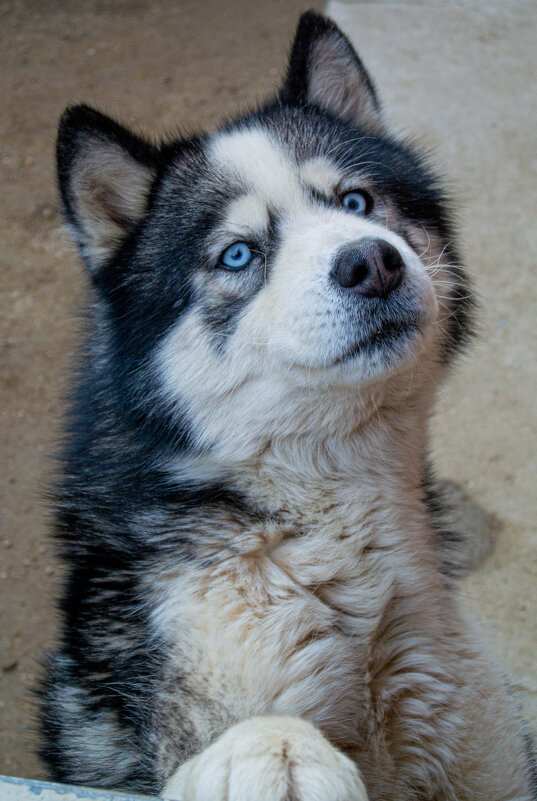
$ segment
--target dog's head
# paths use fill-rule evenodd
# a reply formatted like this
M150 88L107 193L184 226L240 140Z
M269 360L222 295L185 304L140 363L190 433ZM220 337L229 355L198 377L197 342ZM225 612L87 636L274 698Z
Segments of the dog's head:
M206 445L216 442L224 429L260 429L272 417L281 427L290 407L287 426L306 425L309 405L322 395L335 405L335 392L359 392L365 386L388 386L392 377L445 363L465 338L468 328L468 288L454 251L445 202L435 178L419 155L387 131L373 84L352 46L332 22L310 11L301 18L283 87L275 101L211 134L154 147L92 109L76 106L65 113L60 128L58 150L59 180L65 211L95 284L116 379L126 409L171 431L187 411L191 434Z

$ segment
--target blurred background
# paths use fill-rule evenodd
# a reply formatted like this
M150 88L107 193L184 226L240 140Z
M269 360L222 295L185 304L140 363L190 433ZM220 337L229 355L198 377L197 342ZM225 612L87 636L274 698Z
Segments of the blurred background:
M0 121L1 212L0 217L0 412L2 425L0 433L0 773L36 777L44 774L33 753L31 686L37 676L39 652L54 645L54 602L62 578L47 538L47 505L42 496L53 470L50 460L60 436L63 395L69 382L69 361L78 337L77 308L85 301L85 277L62 227L54 178L54 146L57 121L66 104L84 100L150 135L216 125L220 118L253 104L276 90L299 13L307 8L326 9L322 2L225 0L89 0L0 2L0 86L4 109ZM327 9L354 42L378 85L389 118L397 129L419 136L449 178L460 207L462 250L482 300L480 336L469 355L462 359L441 396L432 432L433 449L440 475L455 481L497 520L498 543L490 558L461 584L462 601L481 621L531 727L537 731L537 613L536 474L537 388L535 379L537 274L536 265L535 187L537 178L536 103L537 6L534 0L422 2L330 2Z

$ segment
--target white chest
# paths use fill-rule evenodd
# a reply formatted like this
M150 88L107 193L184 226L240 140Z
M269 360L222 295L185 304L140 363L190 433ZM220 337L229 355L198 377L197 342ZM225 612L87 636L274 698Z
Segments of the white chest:
M369 710L373 644L398 593L398 582L391 568L393 557L388 547L365 544L363 538L347 536L342 529L321 527L306 534L285 539L275 534L261 537L251 533L242 537L234 553L229 549L209 567L195 567L160 583L161 600L154 614L155 625L176 651L182 674L186 669L190 684L230 710L238 719L258 714L288 714L305 717L321 727L334 742L357 743L363 734Z

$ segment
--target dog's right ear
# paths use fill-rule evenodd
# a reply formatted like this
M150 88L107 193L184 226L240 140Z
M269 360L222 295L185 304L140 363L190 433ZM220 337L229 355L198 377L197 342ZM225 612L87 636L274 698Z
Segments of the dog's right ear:
M93 276L106 263L126 235L145 213L149 195L157 171L157 149L108 117L87 106L81 105L68 108L61 117L57 145L57 172L64 212L80 247L83 259Z

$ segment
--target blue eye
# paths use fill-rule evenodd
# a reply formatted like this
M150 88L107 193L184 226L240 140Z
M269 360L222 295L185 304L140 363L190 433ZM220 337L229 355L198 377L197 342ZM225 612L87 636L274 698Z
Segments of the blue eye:
M364 193L355 191L344 194L342 198L343 206L350 212L358 214L364 214L369 210L370 202L369 196Z
M221 257L221 264L229 270L238 270L248 265L252 259L253 255L248 245L244 242L238 242L227 248L223 253Z

